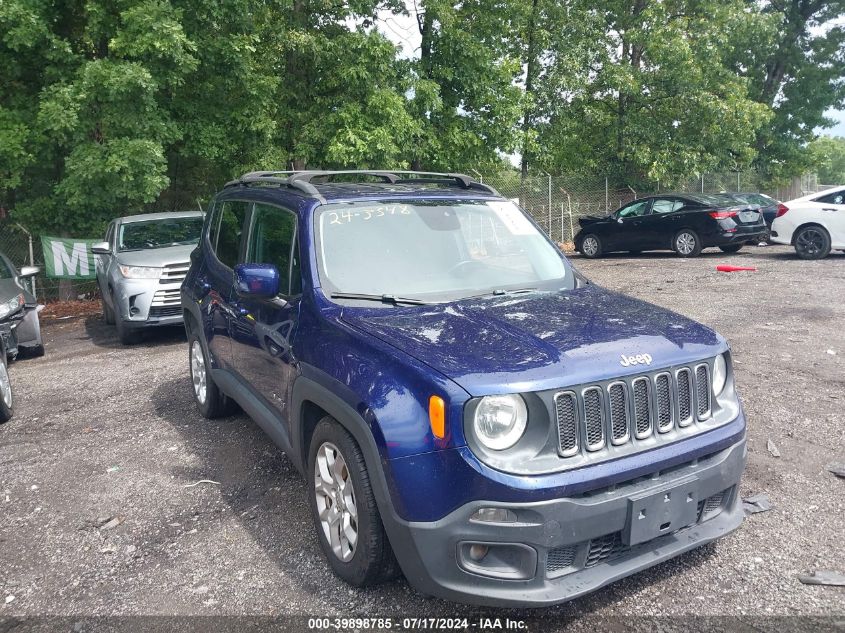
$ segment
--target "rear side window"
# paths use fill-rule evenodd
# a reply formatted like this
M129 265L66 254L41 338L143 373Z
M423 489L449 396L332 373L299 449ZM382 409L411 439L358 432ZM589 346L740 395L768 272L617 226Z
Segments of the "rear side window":
M658 214L670 213L681 209L685 206L685 202L679 199L657 199L659 200L654 200L651 213Z
M301 281L296 233L296 216L290 212L270 205L256 204L253 213L253 218L247 257L247 261L252 263L271 264L276 266L280 274L280 290L283 294L292 295L301 293Z
M243 229L249 203L242 201L226 201L216 207L214 216L211 221L209 236L211 246L220 262L231 268L238 264Z
M845 204L845 192L841 191L825 195L816 199L817 202L825 203L830 204Z

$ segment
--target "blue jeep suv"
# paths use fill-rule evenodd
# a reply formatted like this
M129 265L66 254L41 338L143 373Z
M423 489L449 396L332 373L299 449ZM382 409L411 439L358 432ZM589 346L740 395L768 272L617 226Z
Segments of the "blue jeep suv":
M401 573L421 592L457 601L494 606L541 606L565 601L728 534L743 521L737 487L746 461L745 419L735 390L728 343L715 332L682 316L588 283L520 207L488 187L460 174L307 171L250 173L226 185L214 200L181 292L193 392L199 410L207 419L229 414L239 406L269 434L305 477L317 537L334 572L354 586L372 585Z

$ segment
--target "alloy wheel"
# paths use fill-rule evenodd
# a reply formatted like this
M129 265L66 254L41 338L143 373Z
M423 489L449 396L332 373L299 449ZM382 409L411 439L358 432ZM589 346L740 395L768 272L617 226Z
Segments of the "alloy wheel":
M684 255L690 255L694 250L696 245L695 238L691 233L683 232L677 236L676 240L677 250Z
M191 347L191 376L195 395L200 404L205 404L207 396L207 376L203 353L201 345L198 340L194 340Z
M0 362L0 397L7 408L11 409L12 405L12 390L8 370L5 363Z
M317 510L322 529L333 553L340 561L347 562L353 558L358 540L358 515L354 488L349 469L343 456L337 446L329 442L325 442L319 448L316 455L314 470L315 491Z
M801 252L809 256L816 256L823 251L825 243L825 237L819 229L809 227L800 232L796 239L796 248L801 250Z
M582 249L585 255L592 257L596 255L598 251L598 242L596 238L592 236L585 238L582 244Z

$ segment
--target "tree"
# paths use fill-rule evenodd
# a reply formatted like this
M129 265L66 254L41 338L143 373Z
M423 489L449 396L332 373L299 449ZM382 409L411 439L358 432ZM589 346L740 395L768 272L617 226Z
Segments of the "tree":
M830 185L839 185L845 182L845 138L837 137L823 136L811 142L808 147L811 161L815 168L819 182Z
M537 127L541 151L540 160L548 171L602 170L624 183L665 181L702 171L747 166L755 156L752 144L755 132L767 119L767 108L748 97L746 80L733 74L724 64L720 53L730 35L723 28L742 9L741 5L721 2L618 0L600 5L574 0L566 4L567 26L541 55L550 61L540 77L542 98Z
M845 11L845 0L770 0L761 4L753 3L748 10L730 25L733 36L726 44L731 68L739 77L748 77L751 97L772 110L773 117L769 124L758 128L754 144L758 154L754 164L774 177L792 176L808 166L809 155L805 150L806 144L813 139L817 128L828 127L833 123L823 115L828 109L841 107L845 101L845 28L838 23Z
M421 37L421 57L410 66L412 72L408 89L413 96L409 105L412 115L419 126L408 154L409 161L415 169L456 170L482 170L500 165L502 153L514 152L518 139L517 123L521 114L522 92L517 82L521 74L520 61L512 46L516 28L515 17L521 0L468 0L458 3L441 0L425 0L420 6L419 25Z

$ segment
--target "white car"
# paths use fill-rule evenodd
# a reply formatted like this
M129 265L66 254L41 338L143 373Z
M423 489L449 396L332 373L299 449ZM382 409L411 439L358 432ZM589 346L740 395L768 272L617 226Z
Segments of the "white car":
M779 210L771 226L771 241L778 244L794 245L797 255L803 259L820 259L825 257L833 250L845 250L845 187L837 187L825 191L810 194L784 203Z

